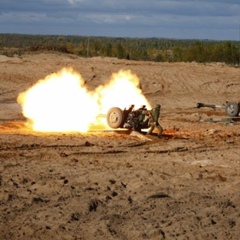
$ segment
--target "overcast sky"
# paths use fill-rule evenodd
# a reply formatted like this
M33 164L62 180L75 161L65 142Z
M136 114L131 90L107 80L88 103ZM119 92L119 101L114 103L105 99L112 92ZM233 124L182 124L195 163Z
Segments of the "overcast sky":
M239 40L240 36L240 0L153 0L0 0L0 33L46 34L57 35L103 36L112 37L133 37L148 38L152 37L163 38L190 39L234 40Z

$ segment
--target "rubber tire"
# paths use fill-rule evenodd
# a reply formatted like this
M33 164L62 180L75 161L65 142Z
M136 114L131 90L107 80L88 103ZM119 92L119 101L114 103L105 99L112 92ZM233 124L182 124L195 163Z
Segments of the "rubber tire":
M121 109L117 107L114 107L110 109L109 110L107 114L107 123L109 126L110 127L115 129L120 128L123 126L124 122L124 113Z
M239 115L240 110L239 103L233 102L228 102L226 105L225 111L228 116L231 117L235 117Z

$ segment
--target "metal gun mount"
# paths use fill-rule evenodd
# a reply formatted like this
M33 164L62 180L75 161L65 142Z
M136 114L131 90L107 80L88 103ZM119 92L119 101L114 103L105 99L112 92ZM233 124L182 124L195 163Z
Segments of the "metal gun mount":
M196 107L199 108L208 107L206 108L219 109L224 109L226 114L228 115L226 116L233 117L238 117L240 112L240 102L236 103L237 102L226 102L226 104L221 105L213 104L197 103Z

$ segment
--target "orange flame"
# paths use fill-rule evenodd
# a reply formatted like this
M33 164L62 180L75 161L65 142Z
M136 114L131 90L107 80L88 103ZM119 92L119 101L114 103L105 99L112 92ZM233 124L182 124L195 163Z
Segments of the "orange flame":
M131 73L131 71L120 71L112 75L112 77L109 83L105 85L101 85L93 91L88 91L80 74L74 71L70 68L65 68L60 71L47 76L44 80L40 80L33 86L26 91L19 94L17 101L22 107L23 115L28 119L27 126L35 131L48 132L86 132L97 127L110 129L107 125L105 117L101 118L98 115L105 114L112 107L119 107L123 109L131 104L135 104L135 106L145 105L150 108L149 103L142 93L141 89L139 87L139 80L137 76Z

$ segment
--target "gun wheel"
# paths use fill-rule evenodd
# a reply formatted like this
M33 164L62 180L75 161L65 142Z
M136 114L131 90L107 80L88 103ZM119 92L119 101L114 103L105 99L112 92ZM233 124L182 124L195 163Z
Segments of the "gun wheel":
M240 110L239 103L232 102L228 102L230 103L227 103L225 110L227 115L231 117L235 117L239 115Z
M124 120L124 115L123 111L119 108L118 107L114 107L110 109L109 110L107 114L107 125L108 123L109 127L114 128L119 128L123 126Z

